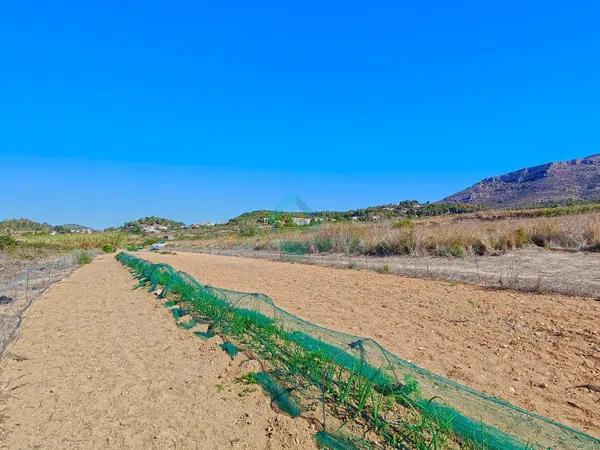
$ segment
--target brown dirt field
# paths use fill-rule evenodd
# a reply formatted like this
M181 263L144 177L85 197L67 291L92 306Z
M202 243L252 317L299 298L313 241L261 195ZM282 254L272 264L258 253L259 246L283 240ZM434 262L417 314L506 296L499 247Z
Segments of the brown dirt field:
M143 252L136 255L157 262L165 262L194 276L203 283L236 290L269 294L280 307L309 320L335 330L373 338L398 355L430 370L600 437L600 393L591 389L576 387L585 384L600 385L600 302L584 298L492 290L467 284L408 278L365 271L349 270L236 257L181 252L176 255Z
M2 448L221 448L315 448L313 437L315 432L304 419L293 419L273 411L268 398L255 386L248 386L235 381L248 365L240 355L233 362L217 346L218 337L206 342L177 327L168 311L145 290L132 290L134 279L111 255L103 255L47 289L27 311L20 331L0 362L0 385L4 394L0 413L2 433L0 444Z
M169 242L168 250L197 252L230 256L252 257L280 261L289 261L333 267L363 269L381 272L385 269L389 273L413 277L464 282L491 287L506 288L528 292L547 293L554 293L600 299L600 254L596 252L579 251L575 252L551 250L532 246L505 252L497 255L454 257L414 256L389 256L385 257L328 253L316 254L294 255L271 251L243 249L202 249L182 241Z

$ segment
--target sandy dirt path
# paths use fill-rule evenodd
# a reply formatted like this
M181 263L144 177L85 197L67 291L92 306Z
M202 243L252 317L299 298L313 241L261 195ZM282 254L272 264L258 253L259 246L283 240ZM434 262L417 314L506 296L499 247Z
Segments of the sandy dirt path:
M27 312L19 335L8 348L0 364L0 385L3 391L0 447L9 449L38 448L62 449L67 448L224 448L257 449L314 448L314 432L303 419L293 419L274 412L267 397L255 385L247 386L236 381L247 364L241 355L232 362L213 340L206 342L177 327L168 311L146 290L132 290L133 276L110 255L103 255L53 286L40 296Z
M430 370L600 437L600 392L576 386L587 384L600 385L600 302L591 299L493 290L465 284L409 278L363 271L339 269L237 257L178 252L174 255L143 252L137 255L156 262L165 262L196 277L200 281L214 286L249 292L260 292L270 295L279 306L306 319L335 330L374 338L395 353Z

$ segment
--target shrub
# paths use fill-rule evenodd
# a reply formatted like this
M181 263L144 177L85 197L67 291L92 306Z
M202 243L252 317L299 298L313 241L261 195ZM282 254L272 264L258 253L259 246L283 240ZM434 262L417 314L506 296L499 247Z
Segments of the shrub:
M142 242L143 247L144 246L149 246L156 243L160 242L162 240L158 237L151 237L146 239Z
M307 242L291 241L284 241L280 243L280 248L281 252L291 254L301 255L309 253L310 246Z
M457 257L461 258L465 257L465 250L463 246L460 242L454 242L449 245L443 245L436 248L435 252L434 252L436 256L449 257Z
M529 243L529 238L527 233L523 227L521 227L516 230L515 235L515 243L517 247L523 247Z
M8 235L0 235L0 250L3 250L14 247L17 245L17 241L15 239Z
M360 239L356 237L355 237L350 240L349 245L349 250L347 250L351 253L360 253L362 250L362 245Z
M481 240L477 241L471 245L471 252L476 255L478 256L482 256L488 253L488 248L486 244Z
M238 227L238 233L242 236L253 236L257 234L258 230L258 225L257 223L250 220L246 220L241 222Z
M413 221L409 218L404 218L399 221L395 223L394 222L393 228L398 229L408 228L412 228L415 226L414 225Z
M91 263L92 259L91 255L86 252L80 252L78 256L78 263L79 265L83 265Z
M102 246L102 250L106 253L113 253L116 251L116 247L110 244L106 244Z
M333 243L331 239L331 238L323 236L316 236L314 240L314 246L317 252L321 253L325 252L329 252L331 251L333 247Z
M375 236L375 240L366 244L365 253L379 256L402 255L410 255L415 254L417 247L417 241L416 236L412 229L407 232L406 230L399 230L393 229L379 236Z

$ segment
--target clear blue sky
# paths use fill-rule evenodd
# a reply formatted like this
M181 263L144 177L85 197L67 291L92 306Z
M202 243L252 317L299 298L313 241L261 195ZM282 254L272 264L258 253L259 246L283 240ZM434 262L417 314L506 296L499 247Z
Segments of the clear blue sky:
M345 209L408 199L437 200L484 177L551 160L569 159L600 152L600 7L597 2L546 2L260 1L29 2L5 0L0 19L0 152L2 192L0 217L27 217L56 224L72 222L105 228L144 215L164 215L187 222L220 221L247 210L276 207L284 197L299 196L313 209Z

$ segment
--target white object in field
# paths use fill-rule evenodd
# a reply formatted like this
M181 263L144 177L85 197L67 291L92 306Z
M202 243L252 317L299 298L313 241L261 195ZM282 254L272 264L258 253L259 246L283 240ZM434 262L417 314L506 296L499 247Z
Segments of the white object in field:
M159 243L152 244L150 248L150 250L158 250L165 247L168 244L165 242L157 242Z

